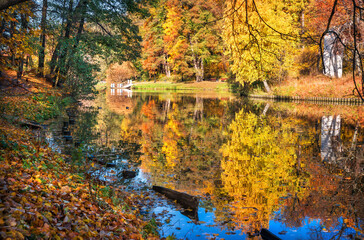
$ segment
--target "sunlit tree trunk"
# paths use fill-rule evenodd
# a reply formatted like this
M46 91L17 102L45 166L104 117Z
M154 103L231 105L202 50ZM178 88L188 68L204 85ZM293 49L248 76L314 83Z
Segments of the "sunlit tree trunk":
M194 47L191 40L190 41L190 45L192 53L192 55L194 66L196 77L196 82L200 82L203 81L204 77L204 66L203 59L198 57L194 50Z
M163 66L165 71L166 76L169 78L171 75L170 67L167 59L169 58L166 56L166 53L164 56Z
M268 93L272 92L271 91L270 87L269 86L267 81L265 80L263 80L263 83L265 88Z

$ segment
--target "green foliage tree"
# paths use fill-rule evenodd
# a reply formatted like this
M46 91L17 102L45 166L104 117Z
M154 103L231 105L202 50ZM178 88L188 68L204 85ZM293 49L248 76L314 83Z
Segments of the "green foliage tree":
M48 4L48 0L43 0L42 12L41 23L40 28L41 26L40 43L38 66L38 75L42 77L44 76L45 55L46 41L46 32L47 14Z
M131 17L132 13L136 14L141 13L140 9L135 1L118 1L114 0L100 1L95 1L83 0L76 2L72 0L66 0L59 2L51 2L50 7L54 10L52 18L57 20L61 19L63 23L54 34L58 35L50 63L50 72L49 76L53 81L55 85L64 85L69 88L70 93L75 96L85 96L94 91L93 86L95 82L94 72L99 68L95 57L98 56L106 60L107 64L118 61L119 62L135 59L139 54L139 44L138 29L133 23Z

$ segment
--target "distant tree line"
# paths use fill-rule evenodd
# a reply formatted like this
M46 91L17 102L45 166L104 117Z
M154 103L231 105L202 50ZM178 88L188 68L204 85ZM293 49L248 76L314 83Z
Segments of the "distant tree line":
M269 90L269 84L279 82L288 77L296 77L302 75L323 74L333 77L341 77L342 72L353 72L353 77L355 82L355 74L361 76L356 87L358 95L363 96L362 54L364 50L363 41L363 24L364 14L363 1L346 0L342 1L332 0L317 0L313 1L301 0L278 1L268 0L219 0L211 1L169 0L156 0L151 2L148 8L150 16L142 21L141 28L142 44L143 48L142 52L141 65L146 78L153 79L167 79L179 81L194 80L198 81L227 76L246 87L261 83Z
M24 2L7 0L0 3L1 34L0 45L0 64L17 70L19 78L24 73L24 66L34 68L35 62L38 76L45 76L56 86L67 86L75 95L79 94L79 89L86 93L91 93L95 82L95 77L101 63L108 66L116 62L132 61L143 80L198 81L227 78L241 85L241 90L261 83L269 92L269 85L279 82L289 77L322 73L331 77L340 77L343 73L352 71L356 94L363 98L364 85L363 68L364 5L362 0L316 0L312 1L304 0L275 1L271 0L156 0L144 1L122 0L56 0L28 1Z

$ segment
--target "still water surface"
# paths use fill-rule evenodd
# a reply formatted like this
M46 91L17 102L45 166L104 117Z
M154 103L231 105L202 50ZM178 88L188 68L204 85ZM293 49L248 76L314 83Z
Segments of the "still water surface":
M121 91L100 95L95 106L98 111L80 119L79 124L88 124L87 130L79 130L78 136L98 133L94 138L97 144L112 147L116 146L125 150L124 159L140 168L138 176L128 182L134 190L145 189L154 184L200 197L199 207L187 212L173 202L149 191L150 203L140 212L161 222L160 233L162 237L173 235L180 239L261 239L258 233L264 227L282 239L363 239L364 202L363 197L364 186L363 170L364 164L363 107L343 106L328 106L298 103L275 103L249 101L228 96L212 94L150 93L126 93Z

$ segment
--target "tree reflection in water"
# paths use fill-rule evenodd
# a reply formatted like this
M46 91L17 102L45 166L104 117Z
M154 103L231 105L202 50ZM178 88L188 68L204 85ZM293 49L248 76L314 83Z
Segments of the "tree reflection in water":
M129 105L133 107L124 114L119 126L121 143L124 147L131 144L140 146L141 156L134 159L141 162L141 167L153 185L159 185L202 197L200 205L206 211L214 212L215 223L222 228L233 230L240 229L253 235L263 227L268 229L272 222L281 222L289 229L301 227L315 220L319 222L309 231L313 239L323 237L328 232L332 232L329 236L337 238L344 235L349 238L348 227L356 234L362 234L363 204L363 137L359 124L347 124L345 116L332 115L333 117L294 116L278 109L282 105L270 104L268 109L266 104L250 104L237 100L204 98L199 96L153 95L141 95L133 94L133 98L128 98ZM330 150L336 153L329 156L336 161L322 161ZM327 131L325 126L332 124L334 120L337 127ZM324 141L332 143L328 148Z

